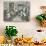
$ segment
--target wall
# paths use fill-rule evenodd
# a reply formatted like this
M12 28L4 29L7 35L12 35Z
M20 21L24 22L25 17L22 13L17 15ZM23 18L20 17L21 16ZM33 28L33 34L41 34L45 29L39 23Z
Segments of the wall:
M29 22L5 22L3 21L3 7L5 6L3 5L4 0L2 0L0 1L0 34L4 33L4 29L6 25L13 25L16 26L19 32L18 34L18 36L21 36L23 34L24 36L28 36L28 37L31 36L33 33L36 33L36 29L43 29L43 30L46 30L46 28L41 27L38 24L35 18L36 15L41 13L40 6L42 6L42 5L46 5L46 0L24 0L24 1L30 1L30 21ZM15 1L15 0L11 0L11 1ZM23 0L20 0L23 1ZM6 1L6 0L5 0ZM8 0L7 1L8 1ZM18 1L19 1L19 0Z

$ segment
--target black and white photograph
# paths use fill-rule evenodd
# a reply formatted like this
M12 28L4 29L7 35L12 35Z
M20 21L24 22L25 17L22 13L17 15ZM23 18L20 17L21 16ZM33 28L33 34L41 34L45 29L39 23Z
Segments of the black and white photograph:
M4 21L8 21L19 22L26 22L30 21L30 2L26 1L16 1L18 2L14 1L12 2L6 1L4 3Z

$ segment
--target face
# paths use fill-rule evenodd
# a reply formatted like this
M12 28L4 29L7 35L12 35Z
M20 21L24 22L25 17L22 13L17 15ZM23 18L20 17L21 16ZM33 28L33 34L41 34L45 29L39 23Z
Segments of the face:
M46 8L42 8L42 11L45 15L46 13Z

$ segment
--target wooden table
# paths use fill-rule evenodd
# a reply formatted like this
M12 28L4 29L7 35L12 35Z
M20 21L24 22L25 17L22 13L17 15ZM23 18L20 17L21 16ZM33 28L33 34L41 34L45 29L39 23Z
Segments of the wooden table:
M46 46L46 44L37 45L33 44L29 44L25 43L22 45L17 44L19 45L14 45L17 46Z

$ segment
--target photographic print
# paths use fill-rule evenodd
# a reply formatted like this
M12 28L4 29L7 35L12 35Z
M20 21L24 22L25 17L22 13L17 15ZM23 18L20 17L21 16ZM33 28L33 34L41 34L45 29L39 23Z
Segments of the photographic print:
M4 21L8 21L21 22L26 22L30 20L30 2L26 1L22 1L14 2L5 1L4 4Z

